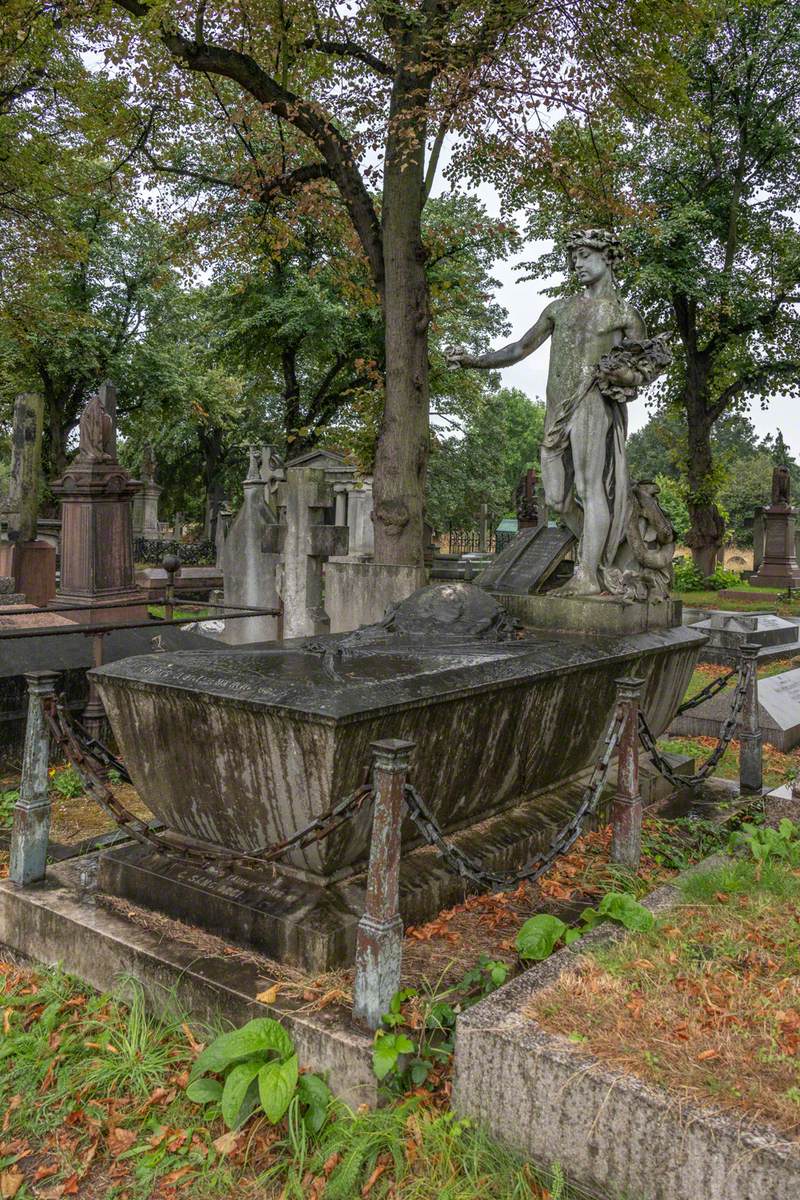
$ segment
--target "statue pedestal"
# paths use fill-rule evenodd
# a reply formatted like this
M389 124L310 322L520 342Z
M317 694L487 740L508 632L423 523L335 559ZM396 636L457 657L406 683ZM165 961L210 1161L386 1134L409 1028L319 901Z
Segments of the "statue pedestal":
M136 587L134 569L131 512L131 498L140 489L140 483L116 463L75 463L51 489L60 499L62 507L61 578L56 600L59 606L74 601L79 607L73 618L81 623L115 623L131 619L146 619L147 613L144 594ZM113 607L104 606L109 601L115 602Z
M56 555L55 548L43 539L21 542L0 542L0 576L9 576L13 578L18 592L25 596L28 603L40 608L46 606L54 599L56 592Z
M800 564L797 559L795 543L796 509L787 504L773 504L763 510L764 534L764 556L756 574L750 577L750 586L800 588Z
M619 596L607 595L579 597L562 597L549 594L522 595L492 591L493 598L509 613L530 627L593 635L626 635L673 628L682 624L682 602L673 600L624 602Z

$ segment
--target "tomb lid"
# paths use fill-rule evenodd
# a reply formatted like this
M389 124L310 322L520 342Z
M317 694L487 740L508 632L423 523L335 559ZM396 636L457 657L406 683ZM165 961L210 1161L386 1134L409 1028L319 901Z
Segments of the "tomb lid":
M266 648L192 651L146 655L115 662L91 672L102 690L128 684L143 690L173 689L201 699L212 697L249 707L289 711L302 719L339 721L364 714L424 705L460 694L490 693L498 688L577 670L600 661L613 679L619 672L617 664L635 654L704 640L690 628L679 628L643 634L603 638L557 633L533 634L520 641L498 643L426 644L418 638L393 638L391 645L364 645L339 655L337 648L347 635L330 635L316 640L311 649L306 639L293 639Z

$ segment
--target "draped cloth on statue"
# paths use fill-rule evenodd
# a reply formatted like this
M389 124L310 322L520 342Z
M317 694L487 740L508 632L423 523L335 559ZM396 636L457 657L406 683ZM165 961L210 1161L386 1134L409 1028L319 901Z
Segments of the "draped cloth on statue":
M609 508L610 524L598 570L605 591L618 594L625 590L622 579L622 567L615 562L625 538L631 511L630 481L625 446L627 431L627 405L602 396L593 375L589 383L565 399L558 408L550 413L551 419L547 421L541 450L543 458L560 456L564 459L565 501L574 501L580 506L581 497L576 496L572 463L571 435L573 423L581 405L593 391L600 400L608 416L604 477L604 489Z

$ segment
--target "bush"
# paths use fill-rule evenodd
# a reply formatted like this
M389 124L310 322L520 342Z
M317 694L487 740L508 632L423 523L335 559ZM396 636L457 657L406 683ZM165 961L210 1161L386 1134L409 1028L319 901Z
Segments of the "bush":
M741 582L740 576L735 572L718 565L710 576L704 577L692 560L687 557L681 557L673 563L673 587L676 592L688 592L715 591L738 586Z

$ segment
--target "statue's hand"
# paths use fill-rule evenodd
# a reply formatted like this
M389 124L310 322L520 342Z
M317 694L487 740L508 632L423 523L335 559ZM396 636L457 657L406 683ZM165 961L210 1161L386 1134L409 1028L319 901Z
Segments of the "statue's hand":
M444 356L446 364L450 370L456 370L462 368L465 364L465 360L469 358L468 352L463 347L453 347L444 350Z

